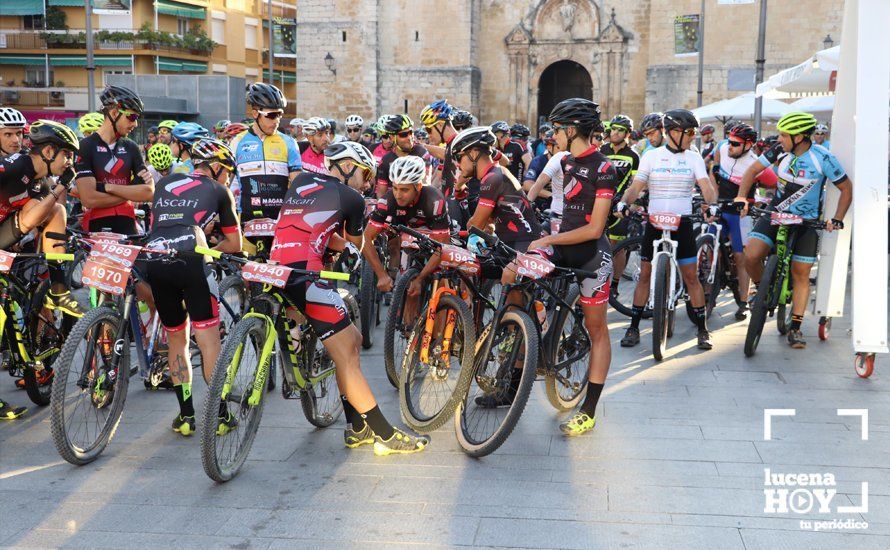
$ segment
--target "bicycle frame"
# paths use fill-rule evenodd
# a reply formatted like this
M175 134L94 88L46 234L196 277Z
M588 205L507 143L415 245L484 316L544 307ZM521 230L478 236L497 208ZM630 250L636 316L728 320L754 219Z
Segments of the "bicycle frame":
M723 227L723 223L703 223L701 226L701 235L709 234L714 235L715 243L714 251L712 255L707 284L713 284L716 272L717 265L720 252L721 243L720 239Z
M424 330L421 342L420 355L420 361L423 363L429 363L430 359L429 347L432 340L435 327L436 313L439 301L443 295L452 295L460 298L461 297L456 290L439 283L442 277L437 277L433 283L433 293L428 305L426 314ZM451 343L455 326L455 311L448 311L443 336L442 347L440 354L441 360L447 363L450 355Z
M678 277L679 271L676 256L677 241L671 239L670 230L662 230L662 237L653 241L653 250L657 251L653 256L652 261L653 269L657 266L659 257L665 255L669 258L671 267L669 275L670 298L667 305L669 311L674 311L677 302L684 292L684 286L682 277ZM648 304L649 309L654 309L654 300L656 279L654 272L650 278L650 290Z

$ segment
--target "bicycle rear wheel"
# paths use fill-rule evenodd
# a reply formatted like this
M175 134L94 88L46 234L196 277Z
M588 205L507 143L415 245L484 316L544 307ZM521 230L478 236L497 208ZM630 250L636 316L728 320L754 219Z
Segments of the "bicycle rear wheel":
M219 283L219 291L220 301L219 308L221 337L223 341L234 325L246 312L248 302L247 289L241 277L237 275L228 275Z
M618 257L624 257L626 262L625 267L620 277L617 278L618 284L614 284L615 279L613 276L613 284L610 290L609 304L617 311L628 317L632 315L633 296L637 283L641 266L640 252L642 243L642 236L625 238L613 248L613 264ZM652 314L651 309L645 308L642 318L651 318Z
M545 390L549 403L559 411L573 410L586 394L589 366L589 356L590 350L588 345L587 352L575 361L557 371L547 369L545 376ZM578 323L570 311L561 311L548 333L553 335L553 348L551 352L550 365L556 365L578 354L580 350L581 342L585 341L583 334L586 330L582 323ZM579 293L578 285L572 285L565 301L580 312Z
M773 282L776 275L779 257L773 254L768 257L758 289L751 308L751 318L747 330L744 348L745 357L752 357L755 353L760 340L769 308L773 300Z
M411 338L401 371L399 390L400 406L403 418L409 427L421 433L428 433L443 425L451 417L459 401L464 397L471 382L475 341L472 316L466 303L457 296L442 295L437 305L435 323L431 340L428 346L429 363L421 362L420 355L424 331L424 322L417 323ZM441 350L445 333L449 329L453 330L447 360Z
M418 268L409 268L397 278L392 294L392 301L387 313L384 336L384 365L388 380L394 388L399 389L400 370L408 343L410 339L414 325L425 305L421 297L417 302L416 310L407 319L405 315L405 306L408 288L411 282L419 273Z
M266 385L265 375L259 372L261 351L266 338L266 320L256 317L247 317L235 324L224 344L211 378L203 410L201 428L201 456L205 473L214 481L225 482L235 477L245 462L257 432L264 407L266 392L262 390L254 392L254 386L259 380L261 389ZM226 414L234 416L239 424L233 429L220 433L219 422L221 403L225 406ZM267 375L271 365L264 365ZM255 393L257 397L253 403L250 398Z
M483 341L479 343L474 361L473 374L470 387L462 402L459 402L454 416L455 430L458 442L464 452L473 457L483 457L497 450L506 440L515 427L527 403L536 375L536 367L539 355L539 337L533 322L524 311L511 310L504 313L497 325L486 338L492 338L490 343ZM521 364L521 374L514 397L505 407L482 407L477 401L487 398L509 396L512 372L517 363Z
M361 320L362 346L366 350L373 346L376 324L378 303L377 278L369 262L365 261L361 263L360 272L360 304L361 308L360 312Z
M129 337L125 330L123 342L115 342L114 338L122 320L120 315L113 307L103 306L87 312L72 328L55 363L55 373L51 391L51 431L54 444L62 458L74 465L84 465L98 458L112 438L121 418L129 382ZM115 353L120 353L117 367L112 370L111 365Z
M706 317L710 317L723 286L723 276L724 270L721 257L719 257L719 248L714 235L707 234L698 236L696 244L698 253L697 258L698 277L705 293L705 309ZM718 255L716 264L713 263L715 253ZM713 282L709 281L713 275ZM712 264L714 269L712 274Z

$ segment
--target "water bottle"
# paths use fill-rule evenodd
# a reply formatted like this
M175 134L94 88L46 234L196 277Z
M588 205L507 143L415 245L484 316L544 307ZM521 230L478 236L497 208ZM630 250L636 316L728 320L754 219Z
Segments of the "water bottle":
M538 320L542 330L542 332L546 332L548 327L547 314L545 306L540 300L535 300L534 304L537 315Z

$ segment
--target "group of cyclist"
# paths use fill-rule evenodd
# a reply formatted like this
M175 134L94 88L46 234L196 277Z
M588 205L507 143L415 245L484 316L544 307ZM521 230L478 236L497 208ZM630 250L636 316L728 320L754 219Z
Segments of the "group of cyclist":
M142 148L128 138L145 111L140 97L128 88L110 85L100 94L101 111L80 118L81 139L64 124L40 120L30 124L30 150L21 148L26 119L14 109L0 108L0 190L0 249L11 250L29 231L40 230L42 251L58 244L44 234L63 233L71 223L65 197L75 195L84 211L78 223L84 231L139 234L136 207L146 204L150 248L190 251L208 245L222 252L260 254L272 262L304 270L322 270L331 255L353 247L373 269L379 292L391 292L399 263L382 259L373 242L395 224L424 230L444 244L467 228L491 233L515 251L539 255L558 266L582 270L579 305L591 343L585 398L560 430L568 436L590 432L612 359L606 308L624 270L624 257L612 259L612 248L627 236L629 213L641 210L684 217L671 237L677 244L677 263L687 291L699 349L712 349L705 311L705 294L697 273L696 236L689 216L700 206L702 219L726 224L736 259L742 300L735 317L744 320L749 281L758 284L764 259L774 244L776 229L763 217L752 228L746 215L758 186L773 190L772 207L810 219L821 218L826 180L836 184L842 195L826 231L841 229L852 195L852 185L835 157L815 138L823 129L811 114L794 112L778 120L776 142L761 140L750 124L734 123L722 142L715 142L713 126L701 126L693 113L683 108L645 115L636 129L630 117L619 114L607 119L594 101L572 97L556 105L533 141L528 126L501 121L481 126L473 115L439 99L420 111L420 129L407 114L385 115L368 125L358 114L345 118L345 136L336 134L336 122L322 117L297 118L281 129L287 102L278 87L260 82L247 88L248 118L240 122L220 121L209 130L193 122L161 121ZM218 288L208 257L192 255L174 271L150 262L138 287L139 297L157 312L168 336L170 375L179 406L172 428L184 436L196 432L188 344L193 330L208 381L220 352ZM392 426L380 410L360 366L361 336L334 284L319 280L288 287L287 296L311 325L336 367L336 378L348 424L344 437L349 448L372 444L377 454L418 452L430 441ZM788 342L794 349L806 346L800 328L809 293L809 273L818 253L818 233L807 228L792 250L793 306ZM662 235L649 224L644 231L630 323L620 345L637 346L649 294L654 242ZM43 306L77 317L85 311L69 291L62 268L49 268L52 287ZM243 239L242 223L263 217L276 220L274 238ZM407 296L417 296L439 264L433 257L411 284ZM221 402L217 434L237 429L237 421ZM490 244L471 230L465 246L476 255L486 255ZM510 391L476 401L482 407L502 407L513 399ZM514 269L482 274L508 285L517 277ZM25 411L0 401L2 418L16 418ZM514 367L509 385L514 393L522 372ZM376 203L366 215L366 201ZM700 135L701 150L692 143Z

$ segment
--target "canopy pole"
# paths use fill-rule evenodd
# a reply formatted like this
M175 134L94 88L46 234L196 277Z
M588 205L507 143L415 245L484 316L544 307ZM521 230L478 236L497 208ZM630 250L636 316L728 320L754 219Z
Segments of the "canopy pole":
M86 46L87 50L86 61L86 66L88 81L88 109L91 113L95 111L95 81L94 74L95 70L94 59L94 45L92 29L92 0L85 0L86 34Z
M698 64L698 76L697 99L697 107L701 107L703 103L703 60L704 40L705 18L705 0L701 0L699 24Z
M765 60L765 42L767 14L767 0L761 0L760 9L758 38L755 79L754 90L763 81ZM754 128L760 135L762 124L762 96L755 95Z

